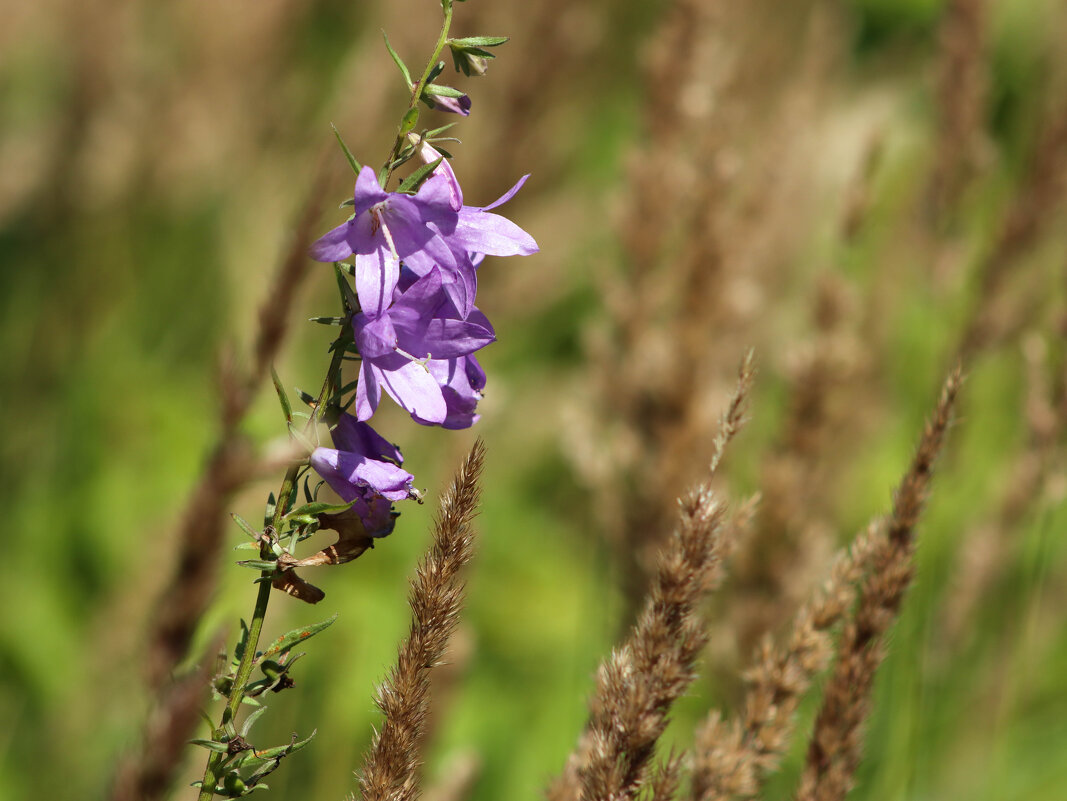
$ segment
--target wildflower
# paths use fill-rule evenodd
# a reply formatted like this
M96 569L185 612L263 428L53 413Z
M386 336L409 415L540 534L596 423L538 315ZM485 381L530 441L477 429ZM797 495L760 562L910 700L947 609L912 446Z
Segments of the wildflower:
M486 383L486 374L473 354L448 360L441 359L427 360L426 365L427 369L441 387L446 407L446 415L443 421L434 423L412 414L412 418L417 422L424 425L438 425L447 429L462 429L471 427L479 418L476 409Z
M425 94L421 97L432 108L442 111L458 114L462 116L470 116L471 100L466 94L460 94L454 97L437 94Z
M495 335L487 319L473 307L468 319L462 319L446 290L441 270L435 267L426 276L413 280L407 288L396 291L393 303L379 317L362 312L353 316L354 339L362 358L358 385L356 391L356 415L359 420L368 420L377 408L383 387L399 405L419 420L440 425L448 418L449 410L442 387L430 369L431 362L466 356L495 340Z
M384 439L367 424L346 414L341 417L332 433L335 449L319 447L310 456L310 464L344 501L361 503L367 507L368 513L381 503L375 503L379 497L390 501L406 499L414 495L412 486L413 476L401 468L403 458L398 448Z
M390 302L399 277L401 261L420 275L425 274L435 265L454 271L458 269L454 251L443 238L454 230L459 215L452 205L451 188L444 176L434 176L425 182L414 196L400 193L388 193L381 188L372 169L365 166L358 175L354 191L353 214L347 221L324 235L312 245L311 254L316 260L330 262L355 256L355 286L362 310L376 316L380 316Z

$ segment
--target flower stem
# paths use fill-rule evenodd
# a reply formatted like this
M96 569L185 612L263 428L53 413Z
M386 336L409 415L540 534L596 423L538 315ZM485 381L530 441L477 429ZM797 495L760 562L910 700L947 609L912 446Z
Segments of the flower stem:
M273 578L277 571L271 568L260 572L259 587L243 653L232 684L227 705L223 712L220 726L213 731L212 739L219 742L227 734L227 726L232 726L244 697L245 689L252 671L271 593ZM319 395L304 432L309 433L319 421L327 400L339 385L337 380L345 352L344 336L335 341L332 360ZM276 532L288 510L292 491L303 463L299 461L288 468L281 485L271 525ZM207 801L214 796L224 761L228 758L226 754L211 752L200 788L198 801ZM273 560L275 556L267 540L261 543L260 558L264 560Z
M389 180L393 172L395 163L404 144L409 129L405 131L405 123L411 111L416 109L430 75L447 41L453 14L452 3L446 3L444 10L443 23L435 49L428 61L420 79L413 84L409 105L398 124L397 135L392 150L386 163L383 167L385 179L381 181L382 188L387 188Z

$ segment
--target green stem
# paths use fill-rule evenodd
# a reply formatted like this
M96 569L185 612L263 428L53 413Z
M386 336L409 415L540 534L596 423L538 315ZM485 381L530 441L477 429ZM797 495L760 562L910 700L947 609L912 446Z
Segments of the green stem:
M394 169L394 164L404 145L406 134L404 127L404 121L412 110L416 109L430 74L440 55L447 41L453 13L452 3L448 3L444 10L444 19L437 43L432 55L428 61L420 79L412 87L412 93L408 108L404 112L398 125L397 134L393 148L387 161L383 168L386 173L381 187L386 188Z
M226 727L235 720L244 697L245 689L254 666L259 639L261 635L272 588L272 581L276 570L261 570L259 587L242 658L237 669L226 708L223 712L221 724L213 733L213 739L219 741L227 734ZM337 379L345 351L345 343L342 336L336 341L333 357L321 390L305 430L308 434L320 420L326 401L337 387ZM288 468L280 488L271 527L276 531L289 508L289 500L302 463L295 463ZM215 795L214 791L221 777L220 770L228 755L212 752L209 758L201 784L198 801L207 801ZM268 542L262 542L260 552L260 558L273 560L274 554Z

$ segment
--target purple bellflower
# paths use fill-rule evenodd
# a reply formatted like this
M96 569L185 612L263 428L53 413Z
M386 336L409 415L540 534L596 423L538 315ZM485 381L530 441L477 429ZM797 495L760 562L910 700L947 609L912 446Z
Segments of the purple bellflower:
M369 425L346 414L341 417L331 434L336 449L320 447L315 449L310 458L311 465L338 495L345 501L369 500L376 494L392 501L414 497L412 486L413 476L401 468L403 458L398 448L384 439Z
M422 97L435 109L446 112L458 114L462 116L469 116L472 103L469 97L465 93L458 97L452 97L441 95L434 95L424 94Z
M433 177L443 179L448 189L450 206L457 214L457 220L448 232L441 231L442 236L452 250L457 281L447 287L461 314L467 315L473 306L476 289L476 267L486 255L501 256L530 255L539 251L536 241L524 230L506 218L490 211L511 199L521 188L530 175L523 176L508 192L492 203L484 207L464 206L462 189L447 159L441 159ZM418 155L426 163L431 163L442 157L429 143L421 142ZM415 267L415 272L423 274L419 269Z
M469 428L480 419L476 409L486 382L486 374L473 354L445 360L434 359L426 361L426 367L441 387L446 407L446 415L443 421L436 423L422 419L413 413L412 418L417 422L424 425L439 425L444 428L453 430Z
M372 169L364 166L356 179L352 217L323 236L312 245L311 254L314 260L336 262L355 254L355 286L362 310L374 316L380 316L391 302L399 275L401 260L417 274L424 275L436 266L452 271L459 270L454 252L445 239L456 227L458 214L452 205L452 189L445 176L435 175L423 183L416 194L388 193L381 188Z
M393 304L378 316L363 311L353 316L354 339L362 358L355 406L357 419L370 419L379 404L382 387L403 408L419 421L430 424L444 424L450 412L445 392L434 371L443 369L433 363L467 356L495 340L495 334L487 319L474 307L463 319L447 291L440 269L435 267L426 276L416 279L408 287L395 291Z

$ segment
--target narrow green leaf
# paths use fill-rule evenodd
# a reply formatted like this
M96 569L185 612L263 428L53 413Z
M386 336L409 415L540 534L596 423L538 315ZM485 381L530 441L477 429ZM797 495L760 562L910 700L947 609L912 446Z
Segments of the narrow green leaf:
M269 495L264 514L264 527L265 529L271 526L273 522L273 518L277 507L276 499L272 491Z
M259 662L289 650L295 645L306 640L330 626L339 617L335 612L333 616L322 622L290 631L280 637L258 657Z
M426 132L421 136L425 140L429 140L432 138L436 137L455 126L457 123L450 123L446 125Z
M292 408L286 392L276 371L272 365L270 370L273 383L277 393L286 421L291 423L292 419Z
M331 123L331 127L339 144L343 151L346 158L354 172L358 175L361 170L361 166L355 158L343 140L338 130L335 125Z
M275 570L277 565L275 561L259 560L246 560L242 561L238 561L236 564L240 566L252 569L264 571L270 570L271 571Z
M350 508L354 502L335 504L319 501L305 504L286 515L286 519L297 517L309 517L316 516L320 514L332 514L342 512Z
M228 746L223 743L219 743L211 740L199 739L193 739L188 741L189 744L195 745L217 753L224 754L228 752Z
M397 191L401 193L415 194L423 183L432 175L434 170L442 163L444 157L439 157L432 162L422 165L414 171L400 184Z
M445 61L439 61L430 71L425 82L426 86L432 84L435 79L444 71L445 65Z
M318 730L314 730L306 739L288 745L260 750L256 750L252 757L246 760L243 764L250 765L288 755L301 749L307 745L316 734Z
M257 542L259 541L260 533L253 529L250 524L239 515L235 513L231 513L231 516L235 523L252 539Z
M243 738L247 737L253 725L262 715L268 708L264 705L250 714L246 719L242 727L241 732L242 739Z
M430 84L425 86L423 91L426 95L446 97L459 98L464 96L464 93L454 88L437 84Z
M349 319L346 317L331 317L324 316L320 317L315 317L309 318L309 322L331 326L339 326L344 324Z
M317 400L315 396L313 396L297 387L296 390L298 396L302 402L311 407Z
M474 36L448 40L449 46L467 49L473 47L477 48L498 46L509 41L509 37L501 36Z
M258 543L252 542L242 542L235 546L234 546L233 550L254 550L258 551L260 547Z
M402 119L400 129L400 135L403 136L413 130L417 124L419 115L417 108L412 108L407 111ZM424 87L423 92L424 91L429 87Z
M412 86L412 79L408 69L398 54L393 48L384 30L382 32L386 47L394 62L400 70L405 82L405 86L409 88Z

